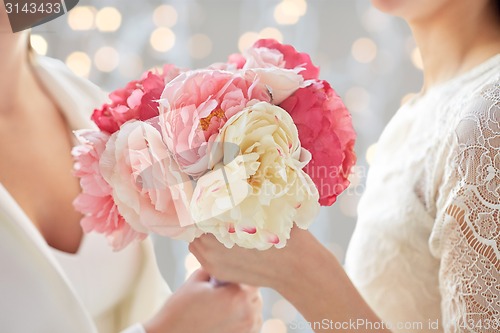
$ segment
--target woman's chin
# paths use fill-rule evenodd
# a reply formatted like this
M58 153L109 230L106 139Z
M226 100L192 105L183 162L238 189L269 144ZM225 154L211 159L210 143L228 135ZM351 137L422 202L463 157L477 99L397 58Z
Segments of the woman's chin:
M391 15L400 16L401 12L403 12L405 7L409 5L407 0L371 0L372 5L379 10L383 12Z
M379 10L387 14L400 17L409 22L416 21L426 20L426 19L435 17L439 13L448 6L469 5L465 0L371 0L372 5Z

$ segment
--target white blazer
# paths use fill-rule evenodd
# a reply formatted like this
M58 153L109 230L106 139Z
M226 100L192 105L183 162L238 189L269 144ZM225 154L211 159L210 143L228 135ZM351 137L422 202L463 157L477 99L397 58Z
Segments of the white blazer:
M0 183L0 332L9 333L97 333L97 329L90 315L44 239L15 201ZM91 111L106 101L106 96L99 88L88 81L75 76L60 61L44 57L35 57L34 68L40 80L64 114L71 129L94 128L93 124L90 120ZM129 326L135 323L147 320L162 304L170 292L157 267L152 244L147 240L141 243L142 255L142 267L138 279L130 293L110 314L110 318L118 329L130 328L126 332L143 332L140 325Z

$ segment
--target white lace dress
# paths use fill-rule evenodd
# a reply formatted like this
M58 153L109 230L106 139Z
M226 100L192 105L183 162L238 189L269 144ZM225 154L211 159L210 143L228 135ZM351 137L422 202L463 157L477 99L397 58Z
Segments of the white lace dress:
M346 270L365 299L383 321L392 327L393 332L500 332L500 77L500 53L467 73L444 84L437 86L403 106L391 120L379 140L375 160L369 171L366 190L358 207L358 222L347 253Z

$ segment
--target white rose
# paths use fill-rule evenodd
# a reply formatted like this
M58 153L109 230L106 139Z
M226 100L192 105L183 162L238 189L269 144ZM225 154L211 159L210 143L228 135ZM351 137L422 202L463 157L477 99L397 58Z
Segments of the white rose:
M263 68L285 68L285 63L283 55L280 51L272 49L259 47L258 49L253 47L248 49L244 53L246 60L245 64L243 67L244 70L248 69Z
M317 189L311 179L302 169L310 160L310 154L300 146L297 129L290 115L281 108L265 102L261 102L245 109L229 119L222 129L216 141L223 142L224 161L215 166L214 170L200 177L194 191L191 203L191 211L193 218L201 230L214 234L220 242L229 247L235 244L246 248L267 249L273 246L280 248L285 245L295 221L300 228L307 229L319 210Z

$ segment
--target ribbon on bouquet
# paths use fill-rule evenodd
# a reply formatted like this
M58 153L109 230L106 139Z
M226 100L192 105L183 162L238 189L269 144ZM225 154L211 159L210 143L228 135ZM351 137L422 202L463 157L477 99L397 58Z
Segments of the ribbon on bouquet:
M209 283L210 282L214 287L220 287L225 286L231 283L229 282L223 281L216 278L212 276L211 275Z

